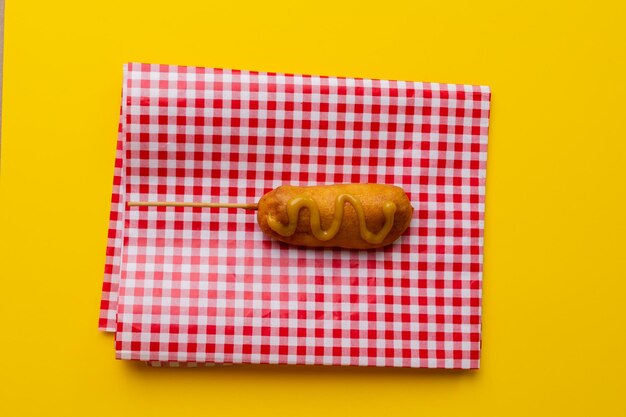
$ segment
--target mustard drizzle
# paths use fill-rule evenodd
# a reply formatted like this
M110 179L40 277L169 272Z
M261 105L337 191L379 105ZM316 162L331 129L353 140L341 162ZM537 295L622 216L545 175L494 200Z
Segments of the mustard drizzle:
M386 201L382 207L385 218L385 222L381 230L376 233L371 232L366 225L363 209L361 202L351 194L341 194L337 196L335 207L335 214L331 226L326 230L322 230L321 226L320 211L318 205L311 197L302 195L294 197L287 202L287 211L289 222L288 224L284 224L271 215L268 216L268 224L271 229L280 235L286 237L293 235L296 230L300 210L305 207L309 209L311 222L311 231L316 238L321 241L328 241L335 237L341 226L344 214L344 207L346 202L350 203L354 208L358 216L360 233L361 237L366 241L373 244L378 244L382 242L392 229L394 222L394 217L397 207L395 203L391 201Z

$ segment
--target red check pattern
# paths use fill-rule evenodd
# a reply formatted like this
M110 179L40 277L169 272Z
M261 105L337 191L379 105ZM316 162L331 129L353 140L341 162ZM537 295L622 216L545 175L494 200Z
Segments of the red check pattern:
M109 251L110 267L104 289L101 328L115 328L117 358L157 362L210 363L282 363L456 368L478 368L480 351L482 260L485 175L490 92L487 87L279 74L129 63L126 70L121 142L123 153L116 166L123 189L114 198ZM124 207L124 201L255 202L266 192L284 183L299 184L349 183L392 183L404 188L416 209L410 228L398 242L381 250L363 251L295 248L267 239L257 227L255 213L236 210L148 207ZM120 274L114 272L121 253Z
M118 126L118 134L111 205L105 266L100 308L99 329L105 331L111 332L115 331L115 322L121 260L121 253L123 245L125 194L124 172L125 109L126 91L124 87L122 95L122 103L120 113L120 122Z

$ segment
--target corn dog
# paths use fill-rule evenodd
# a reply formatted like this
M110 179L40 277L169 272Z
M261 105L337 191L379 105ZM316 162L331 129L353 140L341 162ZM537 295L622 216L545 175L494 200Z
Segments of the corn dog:
M183 202L127 202L128 206L162 206L218 208L237 208L249 210L258 210L257 221L262 231L270 237L294 245L313 247L335 247L351 249L370 249L385 246L395 241L408 227L414 210L405 192L397 186L378 184L336 184L319 186L281 186L265 194L257 203Z

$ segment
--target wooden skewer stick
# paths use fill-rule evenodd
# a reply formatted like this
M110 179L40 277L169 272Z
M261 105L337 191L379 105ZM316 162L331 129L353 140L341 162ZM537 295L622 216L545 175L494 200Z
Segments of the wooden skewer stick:
M128 206L154 206L181 207L190 207L213 208L239 208L249 210L258 210L258 204L254 203L204 203L182 202L127 202Z

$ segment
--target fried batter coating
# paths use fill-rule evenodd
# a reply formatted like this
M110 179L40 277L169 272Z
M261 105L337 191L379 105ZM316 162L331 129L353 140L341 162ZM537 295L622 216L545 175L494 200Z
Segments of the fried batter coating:
M313 247L336 247L352 249L370 249L385 246L395 241L408 227L414 211L406 194L400 187L380 184L337 184L322 186L281 186L267 193L258 202L258 222L263 232L273 238L290 244ZM294 233L288 236L277 233L277 226L288 225L290 221L288 210L289 203L300 197L313 202L319 209L320 226L323 233L331 228L335 219L338 197L345 194L354 197L360 205L364 214L364 225L360 223L357 210L350 202L343 204L344 215L337 232L331 239L322 240L314 235L311 222L311 210L307 207L300 208ZM396 205L392 217L393 224L385 238L377 243L368 242L361 235L367 231L375 234L383 229L386 221L384 210L385 205L389 206Z

